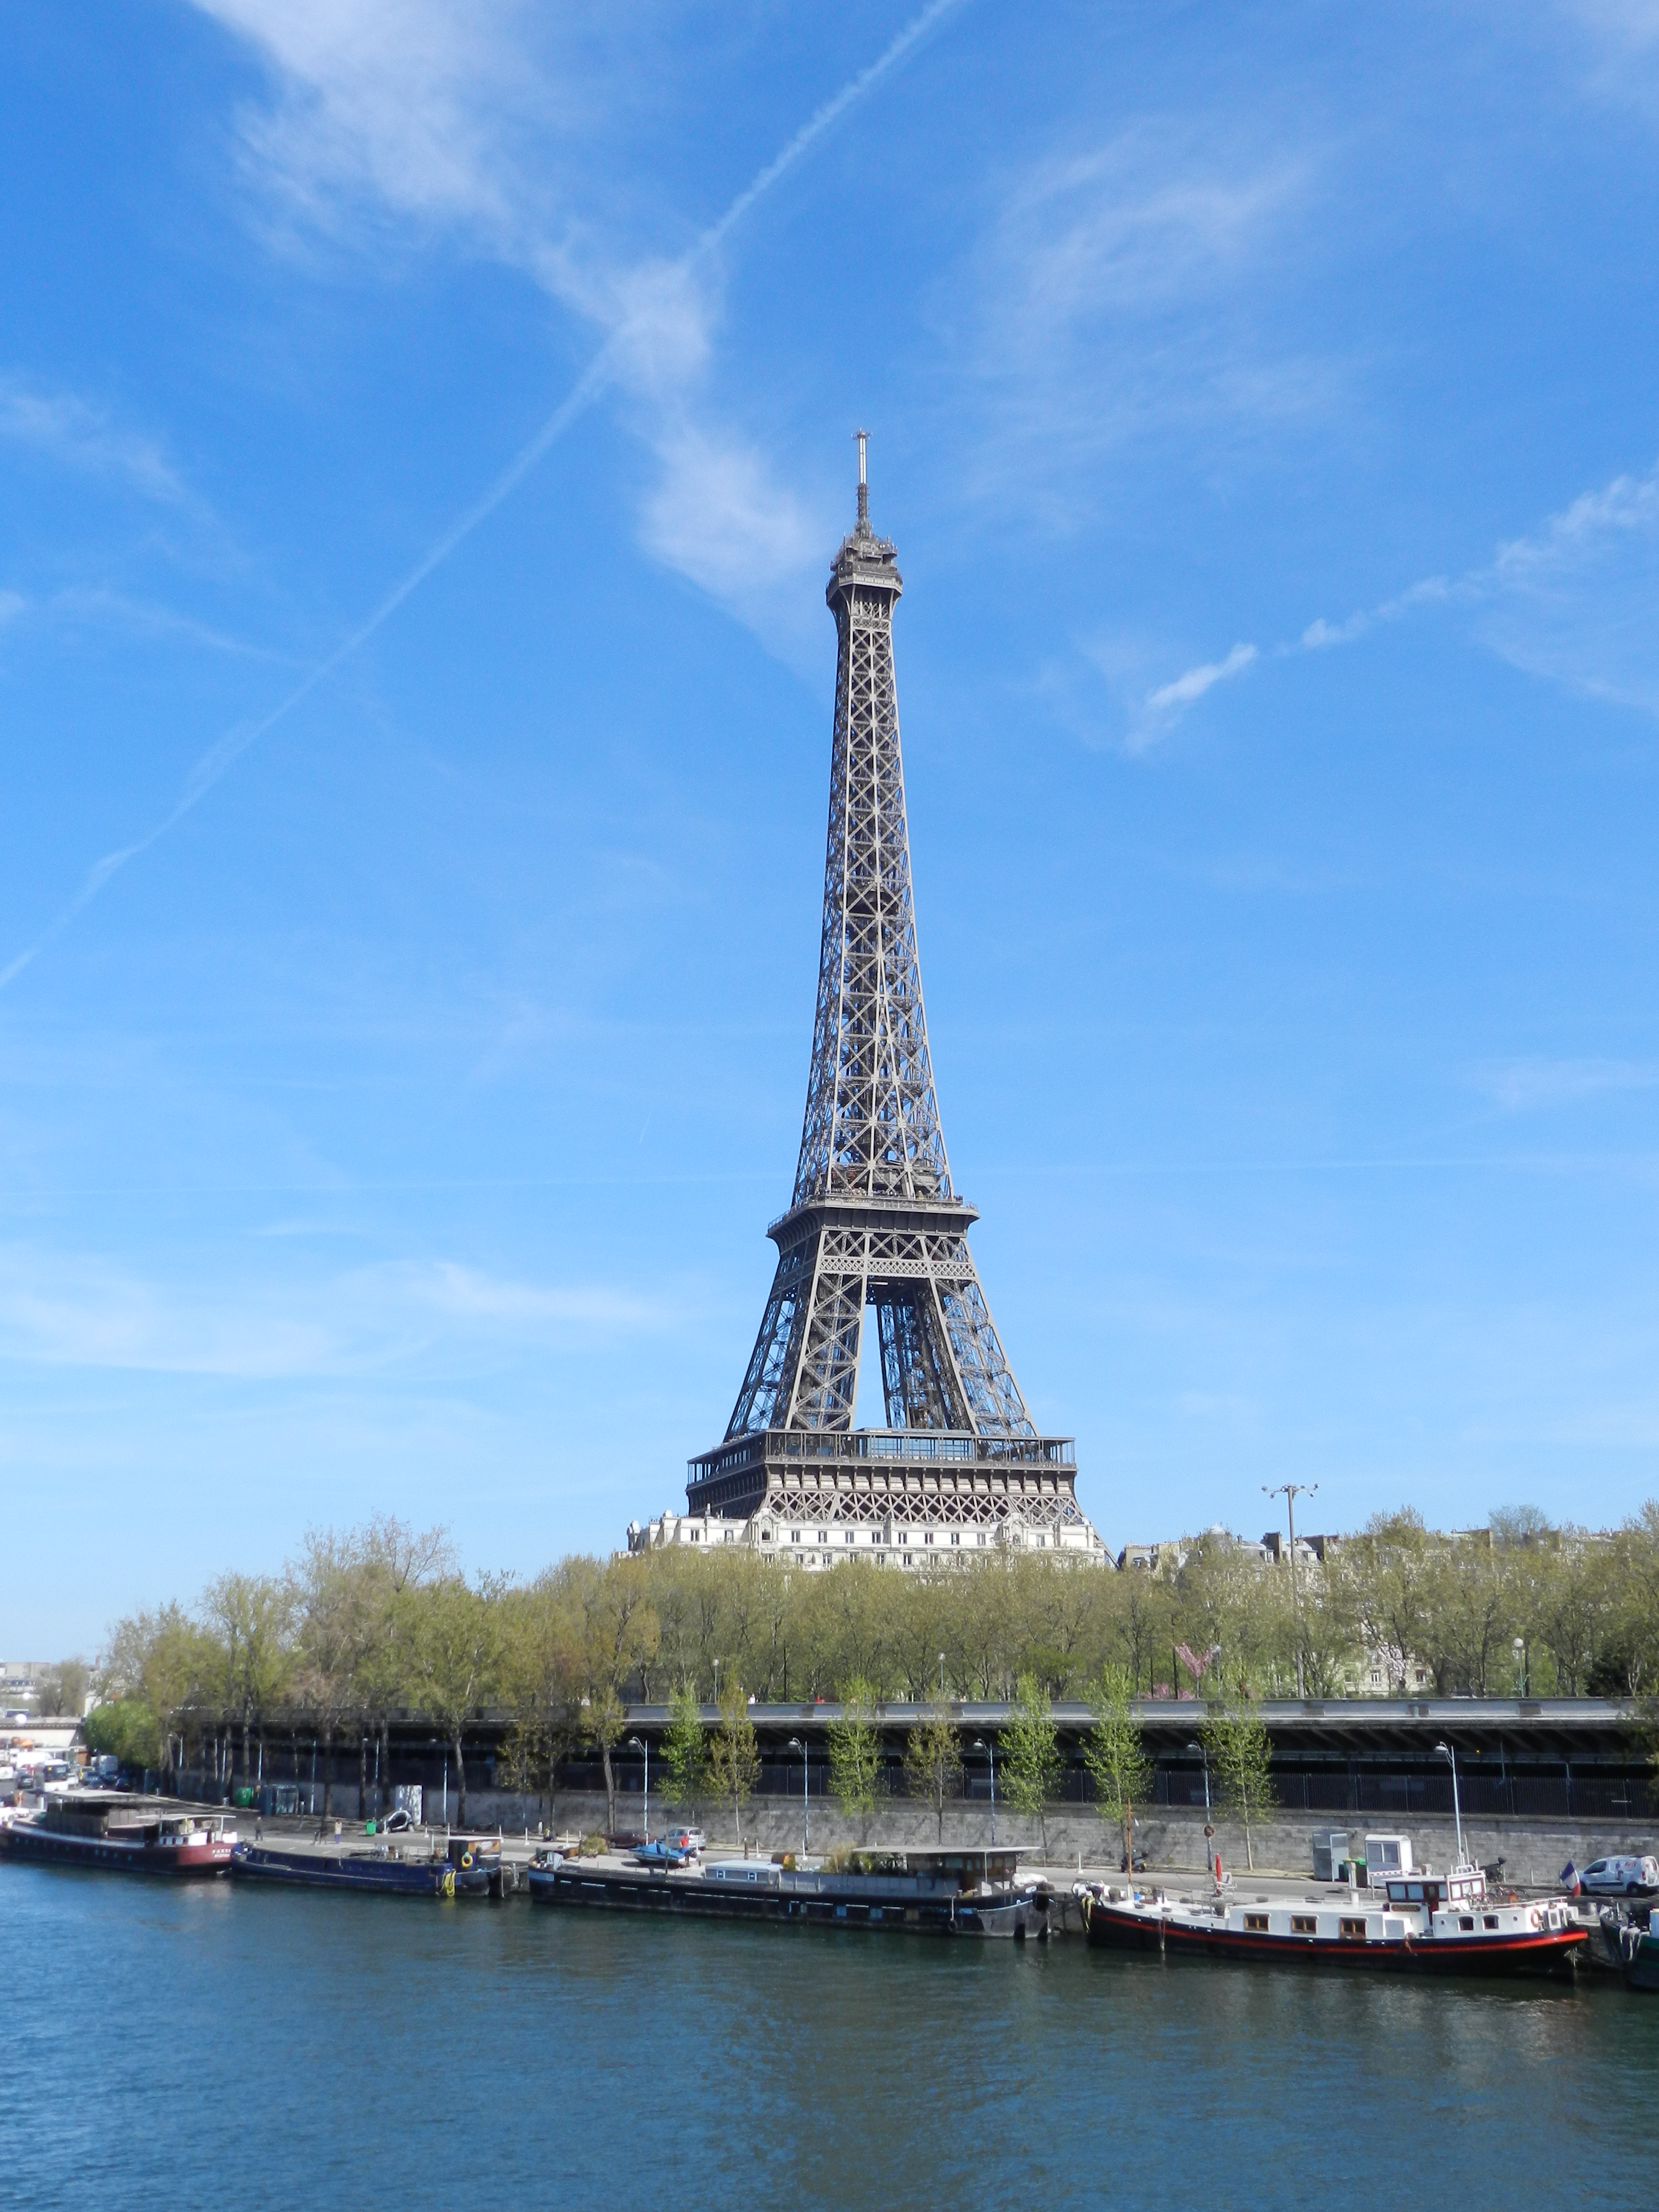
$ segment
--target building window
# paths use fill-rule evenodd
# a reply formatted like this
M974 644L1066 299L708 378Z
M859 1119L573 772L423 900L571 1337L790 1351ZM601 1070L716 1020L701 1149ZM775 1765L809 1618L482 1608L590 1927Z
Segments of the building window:
M927 1531L924 1533L923 1541L925 1545L932 1546L933 1540L933 1534L932 1531Z
M908 1568L912 1566L914 1563L913 1554L908 1552L903 1554L903 1565Z
M960 1544L960 1532L952 1531L951 1537L951 1541L953 1546Z
M700 1532L695 1529L690 1532L691 1542L696 1543L700 1540Z
M763 1528L761 1531L761 1541L769 1542L772 1540L772 1530L769 1528Z
M855 1532L849 1530L844 1533L844 1542L848 1545L855 1543Z
M818 1532L817 1540L820 1546L826 1545L829 1540L828 1531L821 1528Z
M982 1532L978 1534L977 1541L980 1547L984 1547L988 1540L986 1534Z
M798 1528L793 1528L790 1533L790 1542L799 1544L801 1540L801 1531Z
M1045 1539L1042 1534L1038 1534L1035 1539L1036 1548L1045 1548Z

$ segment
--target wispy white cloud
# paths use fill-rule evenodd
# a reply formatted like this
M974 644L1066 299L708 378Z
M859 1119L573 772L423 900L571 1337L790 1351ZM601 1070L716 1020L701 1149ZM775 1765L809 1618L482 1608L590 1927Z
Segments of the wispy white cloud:
M59 465L119 482L148 499L174 506L193 504L191 494L156 440L114 422L107 412L70 392L42 390L15 373L0 373L0 439L32 450Z
M657 448L662 471L645 507L642 529L646 547L665 564L693 576L714 595L738 608L756 602L768 606L788 592L802 570L823 556L825 530L793 495L778 486L757 455L741 441L691 421L665 428Z
M0 968L0 990L4 990L34 963L127 864L165 837L243 754L285 718L362 647L511 494L602 394L632 374L641 397L650 397L651 378L637 372L641 360L655 367L677 349L684 356L690 322L684 298L764 195L944 17L963 0L930 0L870 63L817 108L680 258L681 287L656 277L641 288L618 287L635 305L610 332L563 400L485 490L428 549L356 625L264 714L229 729L197 761L173 806L142 834L96 861L76 891L36 939ZM685 557L686 572L702 585L712 574L705 548L691 548L683 531L675 528L674 466L690 456L705 483L723 472L711 465L720 448L713 438L685 435L692 398L683 394L672 410L659 406L651 441L665 459L668 495L654 525L661 542ZM762 461L726 441L724 494L729 522L763 524L757 562L793 541L786 500L766 489ZM384 34L390 18L379 0L359 0L361 21ZM264 25L273 15L263 0L246 0L245 14Z
M649 553L713 592L767 635L775 608L730 586L734 574L802 575L824 534L799 528L799 506L757 440L710 415L706 392L720 307L720 247L757 199L958 0L933 0L804 125L688 253L639 248L633 237L647 223L605 136L617 110L635 113L645 86L672 79L659 52L675 22L667 7L549 14L512 0L479 0L462 9L446 0L195 0L193 3L259 53L270 76L270 94L242 113L244 155L287 218L340 236L396 221L416 235L441 226L522 270L603 338L606 382L627 397L626 414L660 471L641 503L641 538ZM710 501L723 536L716 545L682 526L696 498Z
M1528 1059L1491 1063L1474 1071L1474 1083L1505 1112L1520 1112L1573 1103L1611 1093L1640 1091L1659 1087L1659 1066L1628 1060L1602 1058Z
M1259 652L1254 645L1237 644L1223 659L1197 665L1136 697L1094 644L1081 650L1129 702L1129 750L1144 751L1168 732L1186 710L1222 681L1264 657L1275 660L1354 645L1382 628L1430 609L1460 610L1478 641L1528 673L1588 694L1659 714L1659 465L1644 476L1621 475L1602 488L1577 496L1533 532L1501 544L1491 562L1454 576L1434 575L1341 619L1317 617L1295 638Z
M968 331L955 336L955 349L971 362L973 392L994 410L997 437L976 443L973 465L994 495L1011 469L1064 508L1077 467L1152 427L1282 421L1329 404L1330 369L1287 352L1261 313L1264 272L1310 194L1312 160L1198 131L1187 120L1147 119L1080 153L1042 158L1004 190L969 277Z
M476 1364L537 1351L558 1352L670 1326L670 1312L649 1297L605 1285L545 1285L506 1278L450 1261L384 1264L345 1272L289 1291L225 1285L213 1296L177 1291L99 1259L11 1246L0 1248L0 1358L28 1364L201 1374L248 1380L337 1376L393 1370L406 1363Z
M1259 658L1258 649L1254 644L1242 642L1235 645L1222 660L1194 666L1150 694L1145 704L1151 714L1158 714L1186 707L1204 696L1215 684L1243 672Z

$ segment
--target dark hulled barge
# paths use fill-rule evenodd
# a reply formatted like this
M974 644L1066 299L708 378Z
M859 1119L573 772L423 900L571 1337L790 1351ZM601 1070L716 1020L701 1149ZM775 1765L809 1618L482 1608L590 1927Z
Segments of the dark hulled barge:
M173 1801L146 1800L116 1792L50 1792L40 1810L9 1812L0 1821L0 1848L14 1858L114 1870L178 1876L220 1876L228 1870L237 1832L223 1814L181 1808Z
M501 1895L502 1856L498 1837L451 1836L442 1848L416 1854L398 1844L384 1844L363 1850L286 1849L243 1842L235 1845L230 1869L238 1879L308 1887L437 1898Z
M1019 1850L902 1849L855 1852L845 1866L814 1868L752 1860L725 1860L678 1870L662 1870L612 1859L547 1855L530 1867L528 1884L532 1903L805 1926L878 1929L968 1937L1039 1938L1048 1934L1048 1892L1039 1885L1019 1881Z

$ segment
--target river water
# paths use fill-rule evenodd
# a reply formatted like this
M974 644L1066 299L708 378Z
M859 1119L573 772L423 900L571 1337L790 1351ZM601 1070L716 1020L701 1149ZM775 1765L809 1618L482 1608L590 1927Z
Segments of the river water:
M1196 2208L1518 2207L1659 2204L1659 2002L1598 1984L1586 1990L1369 1982L1091 1954L1077 1941L1046 1947L635 1920L507 1905L261 1892L0 1866L0 2204L20 2208L242 2205L656 2207L1063 2205Z

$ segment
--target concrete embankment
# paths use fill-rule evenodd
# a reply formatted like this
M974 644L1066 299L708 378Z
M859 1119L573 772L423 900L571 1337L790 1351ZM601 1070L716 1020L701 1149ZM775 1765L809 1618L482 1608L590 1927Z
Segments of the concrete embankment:
M1522 1887L1552 1887L1570 1859L1581 1868L1604 1854L1653 1852L1659 1822L1571 1821L1486 1817L1463 1822L1466 1849L1479 1864L1504 1859L1505 1879ZM1366 1832L1408 1834L1418 1862L1445 1869L1456 1859L1453 1821L1429 1815L1398 1821L1380 1815L1279 1815L1252 1829L1255 1868L1305 1880L1312 1872L1310 1838L1316 1828L1347 1828L1360 1850ZM1091 1808L1057 1807L1043 1825L997 1809L996 1839L1030 1846L1034 1858L1058 1869L1115 1870L1121 1853L1115 1829L1105 1827ZM921 1845L941 1840L933 1814L901 1800L889 1800L867 1821L846 1819L830 1801L813 1800L810 1813L811 1849L818 1853L844 1844ZM1137 1844L1152 1870L1201 1874L1206 1856L1202 1818L1160 1811L1137 1823ZM744 1811L743 1835L764 1852L801 1848L804 1820L799 1796L755 1799ZM497 1792L470 1791L467 1813L471 1825L521 1835L544 1817L535 1802ZM586 1832L605 1830L607 1808L602 1794L561 1793L552 1808L556 1828ZM989 1808L977 1804L947 1809L942 1839L946 1845L982 1846L992 1840ZM705 1802L695 1814L713 1838L733 1844L738 1832L730 1808ZM1226 1866L1243 1869L1248 1860L1243 1828L1224 1820L1218 1825L1218 1841ZM626 1793L616 1801L618 1828L638 1828L643 1811L638 1793ZM669 1809L653 1794L650 1808L653 1830L692 1816L690 1808ZM441 1801L428 1797L428 1819L441 1819Z

